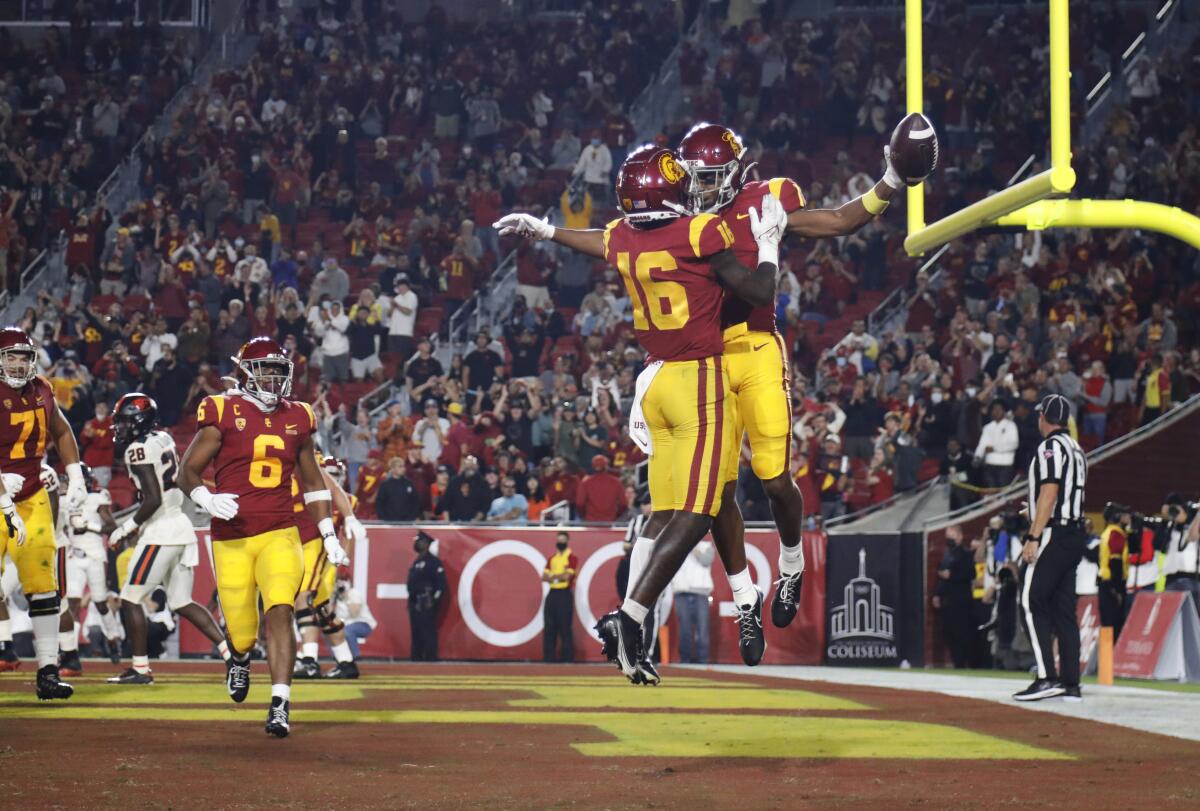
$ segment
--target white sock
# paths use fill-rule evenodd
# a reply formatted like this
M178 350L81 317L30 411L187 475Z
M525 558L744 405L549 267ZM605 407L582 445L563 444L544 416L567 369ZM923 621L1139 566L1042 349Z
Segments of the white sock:
M639 626L643 624L648 612L648 608L638 603L629 597L626 597L621 607L621 611L634 620Z
M301 647L302 649L302 658L307 659L317 659L319 654L319 642L304 642Z
M654 548L654 539L642 536L638 536L635 541L631 551L628 581L625 596L629 596L648 564Z
M805 566L805 560L803 550L803 542L793 547L788 547L781 544L780 547L779 568L781 575L789 575L803 573Z
M758 597L748 567L740 572L728 575L728 580L732 591L735 604L739 606L753 605Z
M231 654L227 640L222 640L217 644L217 648L224 661L229 661L231 658Z
M286 701L290 701L290 685L286 684L272 684L272 698L278 697Z
M0 621L0 645L11 643L12 641L11 619L5 619Z
M51 665L56 665L58 658L58 615L56 614L32 616L31 621L33 627L34 647L39 669ZM31 596L31 601L40 597L54 596L53 594L47 595L36 594Z
M330 646L335 659L339 663L346 663L353 662L354 658L349 646L348 642L344 641L338 644Z
M58 636L59 644L59 648L61 652L73 652L78 650L78 636L72 631L60 631Z
M150 673L149 656L135 656L132 657L132 666L135 671L142 674Z

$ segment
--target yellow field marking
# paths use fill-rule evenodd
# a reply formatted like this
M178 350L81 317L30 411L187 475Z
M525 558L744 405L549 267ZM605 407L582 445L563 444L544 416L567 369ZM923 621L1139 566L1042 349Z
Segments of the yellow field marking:
M294 723L351 723L528 726L535 725L592 727L615 738L611 741L571 744L581 754L598 757L689 757L923 759L952 760L1072 760L1071 756L945 725L860 719L837 719L771 715L721 714L471 711L410 710L406 711L299 709L293 712ZM244 708L202 709L159 708L150 716L113 707L59 705L52 708L26 705L4 711L6 718L124 721L142 720L219 722L226 721L244 722L258 715L259 705Z
M690 709L716 710L737 709L770 710L823 710L832 711L871 709L857 702L808 691L764 688L740 688L718 689L687 687L675 687L673 680L670 686L634 689L627 685L612 685L584 690L554 686L537 686L529 688L541 698L511 700L507 703L514 707L543 708Z

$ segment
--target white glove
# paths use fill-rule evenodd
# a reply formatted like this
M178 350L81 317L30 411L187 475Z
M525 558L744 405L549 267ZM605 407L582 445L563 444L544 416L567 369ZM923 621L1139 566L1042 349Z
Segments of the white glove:
M238 495L221 493L212 494L205 486L200 485L191 492L190 497L196 505L214 517L227 521L232 520L238 513Z
M903 179L895 169L892 160L890 146L886 144L883 146L886 168L885 173L882 179L884 183L894 190L898 190L906 185Z
M7 526L8 538L15 538L17 546L22 546L26 538L26 528L10 495L6 493L0 496L0 511Z
M139 527L135 522L131 516L109 535L108 541L110 548L117 548L121 541L128 537L137 533Z
M556 228L545 221L528 214L520 213L515 213L503 216L491 226L498 230L500 236L516 235L526 239L536 240L547 240L552 239Z
M24 483L24 477L19 474L5 473L0 476L2 479L4 491L11 496L19 493Z
M345 531L348 538L352 541L356 543L367 538L365 527L355 516L348 516L345 520Z
M778 266L779 262L779 245L785 233L787 222L787 215L777 197L772 194L766 194L761 201L761 213L752 207L749 212L751 230L759 248L758 263L769 262Z
M322 518L318 523L318 528L322 535L324 548L329 562L335 567L349 564L349 557L341 546L336 534L332 518Z
M68 478L68 485L63 504L68 511L80 507L86 499L87 490L81 466L78 462L66 465L66 471Z
M70 515L68 520L69 524L72 529L82 531L87 529L87 523L82 513L75 513Z

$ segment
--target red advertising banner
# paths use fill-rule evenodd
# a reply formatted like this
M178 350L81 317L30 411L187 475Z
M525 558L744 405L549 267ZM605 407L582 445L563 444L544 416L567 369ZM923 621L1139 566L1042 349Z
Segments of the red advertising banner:
M1140 592L1136 594L1133 606L1125 622L1114 651L1114 675L1122 677L1152 679L1167 642L1168 633L1187 596L1185 592L1167 592L1158 593Z
M541 571L554 548L558 527L484 527L427 525L420 528L437 538L436 553L446 568L450 594L439 611L439 658L465 660L538 660L542 658L543 600L547 586L541 582ZM417 528L409 526L368 525L368 542L358 544L352 564L353 586L364 594L380 626L361 648L365 657L408 658L410 651L410 631L407 608L407 572L414 558L413 539ZM620 605L615 575L622 556L622 529L568 529L571 549L581 561L574 592L576 658L580 661L601 661L600 646L591 629L598 617ZM806 568L800 613L787 630L775 629L769 618L769 602L763 611L768 645L765 664L820 664L824 645L826 535L820 532L804 533ZM731 592L717 559L713 571L714 589L710 619L711 657L714 662L739 664L737 626L722 614L731 614ZM775 532L746 530L746 546L751 575L769 599L777 573L778 537ZM206 653L209 643L186 622L181 624L181 653ZM196 574L195 596L203 602L212 591L213 581L209 560L204 554Z
M1077 619L1080 632L1080 673L1085 674L1089 672L1089 665L1095 655L1099 641L1100 622L1098 598L1094 595L1079 597L1077 601Z

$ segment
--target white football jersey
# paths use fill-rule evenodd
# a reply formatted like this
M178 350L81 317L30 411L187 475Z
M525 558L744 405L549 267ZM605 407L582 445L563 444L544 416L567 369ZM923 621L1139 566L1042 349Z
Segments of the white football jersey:
M177 516L187 519L182 510L184 496L176 482L179 465L179 459L174 439L164 431L154 431L141 441L135 441L128 446L124 456L127 467L131 468L135 465L152 465L162 493L162 503L156 512L147 520L145 524L157 523L167 518ZM140 480L130 472L133 480L140 489Z
M48 493L52 493L58 498L61 505L60 481L57 472L43 461L40 478L43 486ZM69 545L69 537L71 533L64 510L60 509L57 512L55 528L55 541L56 548L61 548Z

